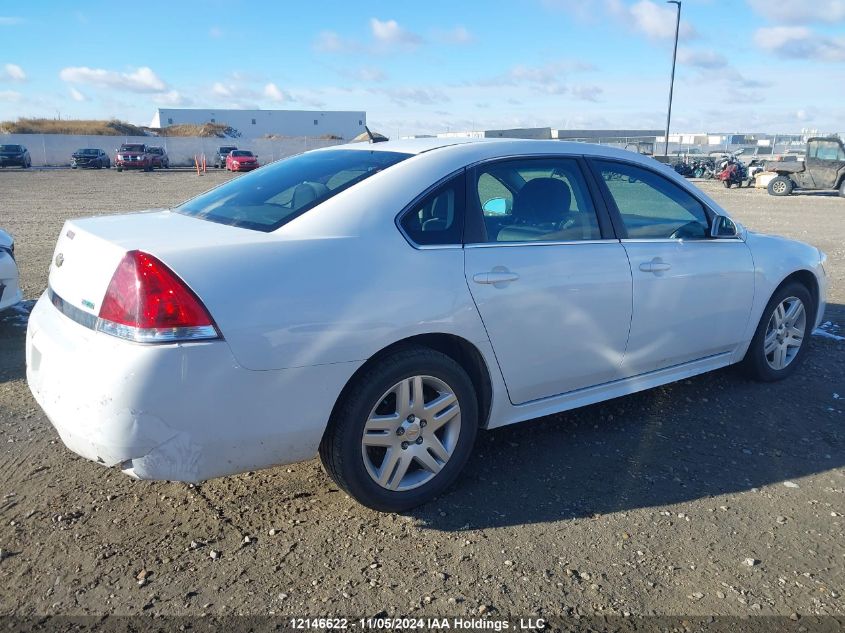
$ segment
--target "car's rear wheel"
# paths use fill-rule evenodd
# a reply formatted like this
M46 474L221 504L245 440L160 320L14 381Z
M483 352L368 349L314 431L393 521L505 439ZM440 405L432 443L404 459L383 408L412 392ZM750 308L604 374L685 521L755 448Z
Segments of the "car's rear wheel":
M764 311L743 362L745 370L752 378L763 381L775 381L785 378L795 371L805 355L807 342L814 320L812 297L806 286L798 282L791 282L780 287L771 298Z
M402 511L425 503L443 492L457 477L468 459L475 440L478 423L478 406L472 382L458 363L442 353L426 348L411 348L398 351L380 360L348 386L336 408L320 446L320 456L326 470L337 484L363 505L379 511Z
M777 176L770 181L767 187L767 190L770 195L779 196L784 196L789 195L793 192L794 184L789 177L781 176Z
M841 184L840 183L839 194L841 197L845 197L845 180L844 178Z

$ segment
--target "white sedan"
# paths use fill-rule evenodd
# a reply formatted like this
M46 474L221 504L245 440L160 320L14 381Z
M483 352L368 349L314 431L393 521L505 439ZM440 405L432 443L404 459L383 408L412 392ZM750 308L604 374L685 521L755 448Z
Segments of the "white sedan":
M468 458L477 432L606 400L737 363L760 381L783 379L800 366L809 334L825 312L825 254L807 244L746 231L714 201L651 158L612 148L552 141L429 139L325 148L276 162L168 210L68 221L59 236L46 290L31 314L27 336L27 377L33 394L71 451L141 479L197 481L310 458L318 452L330 476L360 502L377 510L399 511L430 500L455 480Z
M15 305L22 300L22 294L19 285L19 275L15 257L15 244L11 235L0 229L0 312Z

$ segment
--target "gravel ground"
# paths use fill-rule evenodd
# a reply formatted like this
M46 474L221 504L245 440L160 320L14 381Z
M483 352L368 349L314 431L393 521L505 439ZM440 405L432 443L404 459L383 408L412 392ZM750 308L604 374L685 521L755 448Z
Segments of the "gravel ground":
M845 342L814 336L807 362L795 376L779 384L752 384L728 369L584 409L482 434L462 480L440 500L401 516L368 511L337 490L315 461L192 485L139 482L76 457L66 450L28 392L24 376L25 310L0 317L0 531L0 614L146 614L423 615L530 615L585 614L738 615L845 614ZM217 171L201 177L186 171L139 173L3 170L0 174L0 225L14 233L28 308L42 290L55 241L65 218L174 204L230 177ZM817 194L774 199L761 190L728 190L705 182L701 186L751 228L809 241L828 251L833 285L827 316L829 332L845 333L845 199Z

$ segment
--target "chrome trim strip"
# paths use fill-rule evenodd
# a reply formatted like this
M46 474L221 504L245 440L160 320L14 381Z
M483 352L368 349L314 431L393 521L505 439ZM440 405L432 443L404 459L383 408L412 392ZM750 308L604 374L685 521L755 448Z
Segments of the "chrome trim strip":
M464 248L468 249L481 248L506 247L543 246L571 246L589 244L618 244L620 241L614 238L595 240L552 241L491 242L483 243L466 244Z
M620 240L623 244L628 243L715 243L731 243L744 242L741 238L738 237L734 238L708 238L694 239L672 238L624 238Z
M53 305L64 315L73 321L82 326L92 330L96 330L98 318L97 316L86 312L67 302L64 299L54 292L52 288L48 287L47 291L48 297Z
M49 300L62 314L83 327L125 340L137 343L148 344L202 341L222 338L214 325L191 327L163 328L140 328L117 323L104 319L84 311L69 303L48 287L47 292Z

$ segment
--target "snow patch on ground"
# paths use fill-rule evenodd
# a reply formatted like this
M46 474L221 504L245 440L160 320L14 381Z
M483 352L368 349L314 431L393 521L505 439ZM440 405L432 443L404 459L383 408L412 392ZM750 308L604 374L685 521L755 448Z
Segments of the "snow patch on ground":
M829 321L823 323L811 333L814 335L837 341L845 341L845 336L840 334L841 330L840 326Z

